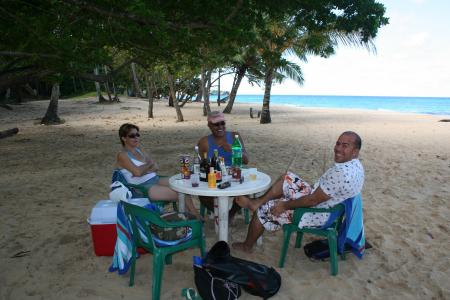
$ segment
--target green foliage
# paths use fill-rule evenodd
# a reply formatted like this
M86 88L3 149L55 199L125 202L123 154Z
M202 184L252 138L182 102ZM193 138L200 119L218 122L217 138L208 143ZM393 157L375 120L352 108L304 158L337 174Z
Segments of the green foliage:
M169 68L178 82L186 87L194 86L201 69L236 68L243 64L250 66L249 73L253 80L263 79L263 69L269 66L277 68L298 81L303 81L300 70L284 61L283 54L290 51L306 61L308 53L325 57L333 54L338 44L351 45L368 45L380 28L388 23L383 5L373 0L304 0L300 1L284 0L234 1L216 0L181 1L139 0L95 0L91 1L77 0L3 0L0 9L0 89L32 79L53 81L72 76L86 77L97 66L107 66L117 85L124 87L130 81L129 68L121 66L133 61L141 66L138 77L142 80L149 74L163 74L162 69ZM192 84L184 84L191 79Z

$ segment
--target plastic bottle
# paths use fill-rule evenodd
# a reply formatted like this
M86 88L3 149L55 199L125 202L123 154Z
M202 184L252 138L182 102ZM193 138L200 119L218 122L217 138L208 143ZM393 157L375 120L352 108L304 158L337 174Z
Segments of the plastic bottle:
M224 178L224 176L228 175L225 163L224 157L220 157L220 168L222 172L222 178Z
M220 165L220 158L218 154L218 149L215 149L214 152L214 162L215 160L214 166L212 163L211 166L215 168L216 179L216 183L221 183L222 181L222 171Z
M208 188L216 188L216 175L214 169L214 167L210 167L210 170L208 176Z
M232 146L232 166L235 167L239 167L239 169L242 165L242 146L240 142L239 137L238 135L235 135L234 140Z
M200 156L198 152L198 146L195 146L195 151L193 159L192 168L192 173L195 174L199 174L200 172L200 160L201 162Z

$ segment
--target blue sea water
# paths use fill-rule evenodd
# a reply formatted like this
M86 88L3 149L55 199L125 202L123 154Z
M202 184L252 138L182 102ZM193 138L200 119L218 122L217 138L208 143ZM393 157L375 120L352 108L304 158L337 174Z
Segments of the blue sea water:
M271 95L270 104L290 105L302 107L331 108L349 108L388 111L438 115L450 115L450 98L426 97L410 97L366 96L339 96L317 95ZM263 95L237 95L236 102L243 103L257 103L262 105Z

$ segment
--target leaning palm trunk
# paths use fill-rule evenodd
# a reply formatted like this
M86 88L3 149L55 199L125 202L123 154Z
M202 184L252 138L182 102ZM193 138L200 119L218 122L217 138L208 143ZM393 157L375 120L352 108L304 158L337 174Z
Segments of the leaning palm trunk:
M270 109L269 104L270 106L270 100L271 90L273 79L274 68L272 67L268 67L266 72L265 81L265 90L264 94L263 103L260 121L260 124L264 124L271 123Z
M245 65L241 65L238 69L236 73L235 78L233 82L232 90L231 90L227 106L225 108L222 113L231 113L235 98L237 94L238 89L243 78L249 66Z
M184 121L182 113L177 100L175 91L174 86L174 82L172 74L169 71L167 77L168 77L168 81L169 87L171 98L172 96L174 106L177 114L177 122L182 122Z
M58 103L60 92L58 83L54 83L52 89L51 97L49 105L47 111L45 115L41 121L41 124L49 125L54 124L59 124L61 123L61 119L59 118L57 114L58 108Z

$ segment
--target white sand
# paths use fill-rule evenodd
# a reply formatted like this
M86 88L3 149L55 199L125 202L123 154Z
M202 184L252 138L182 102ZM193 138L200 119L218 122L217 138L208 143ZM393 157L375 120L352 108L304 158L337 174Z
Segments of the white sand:
M366 180L363 192L366 233L366 238L373 245L362 261L351 255L339 263L339 276L329 276L329 262L310 262L301 249L289 248L285 269L278 269L283 279L281 291L272 299L355 299L363 297L373 299L450 299L450 236L449 232L450 156L450 123L437 122L445 117L356 110L307 109L276 106L271 107L273 124L260 126L257 119L249 118L249 105L235 105L232 115L227 116L228 130L239 130L243 137L253 165L275 178L284 170L297 150L299 154L293 169L310 181L316 180L325 169L332 164L332 150L335 140L342 131L353 130L362 135L363 145L360 157L366 170ZM118 105L99 105L92 99L60 101L59 114L67 123L56 126L41 126L36 123L45 113L48 101L31 102L15 107L12 112L0 108L0 131L19 126L19 135L0 140L0 206L1 212L0 266L0 299L150 299L152 268L150 255L145 255L138 260L135 287L128 287L128 277L107 272L111 257L95 257L89 227L86 221L94 204L101 199L106 199L116 153L120 148L117 131L122 122L132 122L141 127L142 141L158 160L163 174L172 174L178 171L177 154L191 152L199 137L209 133L199 104L188 104L183 110L185 121L177 124L175 110L162 103L155 104L155 119L147 120L147 103L141 100L125 99ZM174 256L173 265L165 267L161 299L179 299L182 287L194 287L191 257L199 251L191 250ZM264 243L250 256L235 251L231 254L277 267L282 234L264 234ZM231 227L230 242L243 239L247 231L241 215ZM206 225L207 249L216 241L212 222ZM30 251L25 257L10 258L19 251ZM258 299L245 293L240 299Z

